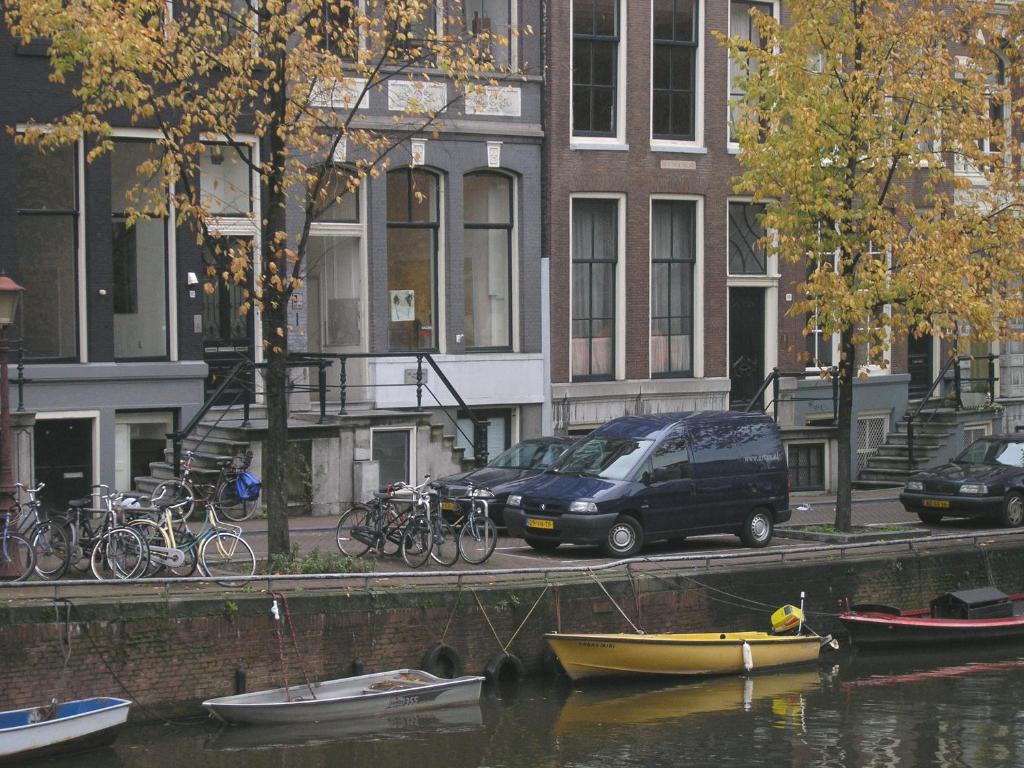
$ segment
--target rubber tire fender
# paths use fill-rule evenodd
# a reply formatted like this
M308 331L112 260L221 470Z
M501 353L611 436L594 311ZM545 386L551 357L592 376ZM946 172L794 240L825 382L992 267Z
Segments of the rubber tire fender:
M463 666L461 658L454 648L446 644L439 642L425 652L420 663L420 669L438 677L449 679L455 679L463 674Z
M541 655L541 665L547 675L551 677L565 677L567 674L556 653L552 650L550 646L545 644L545 647Z
M525 675L525 664L515 655L502 652L493 657L485 667L484 674L486 680L492 684L501 684L518 683Z

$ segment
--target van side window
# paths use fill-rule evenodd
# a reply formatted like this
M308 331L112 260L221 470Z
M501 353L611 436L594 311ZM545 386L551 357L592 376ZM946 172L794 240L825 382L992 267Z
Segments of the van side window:
M657 448L652 458L654 481L659 482L688 478L692 476L688 447L685 438L678 436L671 436Z

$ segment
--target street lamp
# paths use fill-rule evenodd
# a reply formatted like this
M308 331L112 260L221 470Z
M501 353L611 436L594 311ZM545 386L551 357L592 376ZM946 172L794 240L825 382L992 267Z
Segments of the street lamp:
M0 514L6 525L11 510L14 505L14 494L15 490L12 469L12 436L10 418L8 363L8 354L9 348L7 330L15 323L22 293L26 290L5 274L0 274Z

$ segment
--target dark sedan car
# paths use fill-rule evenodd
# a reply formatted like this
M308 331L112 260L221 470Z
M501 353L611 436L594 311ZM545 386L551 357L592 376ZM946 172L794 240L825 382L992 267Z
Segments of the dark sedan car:
M917 514L924 523L935 524L944 516L995 517L1006 527L1020 527L1024 521L1024 435L1003 435L982 438L974 442L950 463L916 473L909 479L900 495L900 500L906 509Z
M575 441L571 438L561 437L543 437L520 442L503 452L483 467L442 478L434 483L440 493L442 509L450 516L458 511L458 505L453 499L464 495L469 486L486 489L493 495L488 498L490 516L498 526L504 526L504 504L509 492L516 484L545 470Z

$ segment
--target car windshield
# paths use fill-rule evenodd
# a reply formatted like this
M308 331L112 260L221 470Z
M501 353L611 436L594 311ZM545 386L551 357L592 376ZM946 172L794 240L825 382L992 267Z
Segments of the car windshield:
M551 465L557 457L561 455L567 446L561 443L537 442L524 441L518 444L502 453L489 463L488 467L515 469L544 469Z
M552 466L550 471L562 474L574 474L613 480L621 480L628 476L641 460L653 441L630 438L617 438L593 437L583 441L568 451Z
M1024 441L987 439L982 439L973 443L959 455L955 461L959 463L989 465L1000 465L1016 467L1024 467Z

